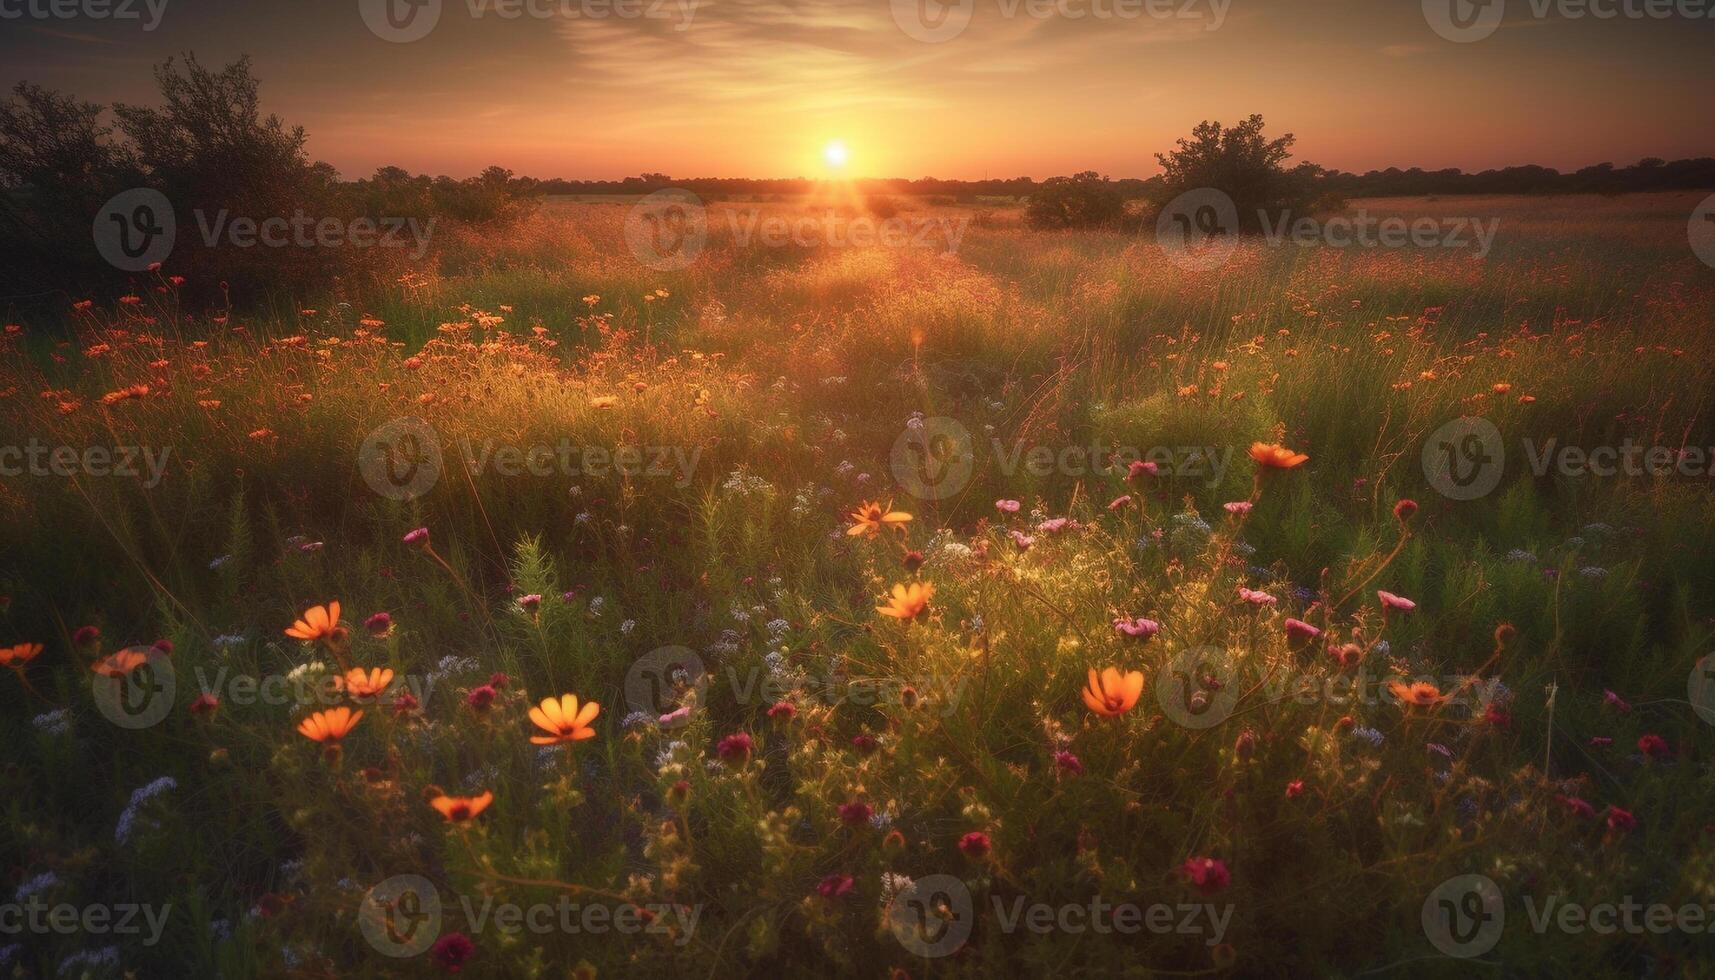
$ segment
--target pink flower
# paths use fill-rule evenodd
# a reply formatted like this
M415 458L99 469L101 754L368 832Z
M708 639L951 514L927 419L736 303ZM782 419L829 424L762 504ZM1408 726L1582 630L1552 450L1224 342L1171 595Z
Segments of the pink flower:
M1631 709L1630 704L1624 699L1612 690L1604 689L1604 705L1611 707L1621 713L1629 713Z
M1410 611L1416 608L1416 602L1383 590L1377 590L1377 596L1384 609L1392 609L1400 611Z
M1565 795L1561 795L1556 798L1571 813L1579 817L1592 818L1596 815L1594 808L1586 801L1578 797Z
M1034 543L1035 538L1017 530L1011 530L1009 533L1011 539L1019 551L1026 551L1030 549Z
M409 532L402 537L402 542L408 546L426 548L430 545L430 533L427 527L419 527Z
M1073 752L1062 750L1054 752L1053 759L1056 767L1059 771L1074 775L1083 774L1084 768L1080 760Z
M1020 501L1009 499L1002 499L995 502L995 506L998 511L1005 514L1015 514L1019 512L1021 505Z
M874 752L879 746L879 742L874 735L867 733L860 733L851 740L852 746L859 751L866 754Z
M1077 528L1077 524L1068 517L1060 517L1046 520L1037 525L1037 531L1047 533L1055 533L1065 530Z
M506 688L509 684L511 679L508 674L501 672L494 672L489 679L488 685L498 690Z
M796 716L797 712L795 705L788 701L780 701L771 706L766 713L770 719L779 720L790 720Z
M749 733L739 732L723 737L717 744L717 754L723 761L733 764L742 764L749 760L753 747L753 741Z
M973 858L980 858L988 854L992 845L989 835L981 831L972 831L965 834L961 839L958 845L959 849L967 855Z
M1612 745L1613 741L1613 737L1593 736L1588 743L1593 747L1607 747Z
M817 884L817 891L823 898L832 899L841 897L851 891L854 885L854 879L850 875L836 874L828 874Z
M1128 465L1127 474L1127 480L1137 481L1146 476L1152 477L1160 475L1160 468L1155 462L1135 460Z
M1287 783L1285 791L1286 798L1291 799L1299 797L1304 792L1304 784L1302 780L1293 780Z
M1133 499L1129 493L1115 498L1107 504L1107 508L1110 512L1117 511L1130 505Z
M465 699L467 705L476 711L486 711L492 704L497 696L497 691L491 686L484 684L470 690Z
M90 646L99 641L101 634L98 628L92 625L87 625L79 628L74 632L72 641L75 646L80 648Z
M670 712L660 715L657 720L659 725L666 726L673 726L689 718L692 710L691 705L683 705Z
M1134 638L1139 638L1147 640L1158 634L1160 630L1160 624L1153 620L1140 617L1129 619L1123 617L1113 620L1113 625L1118 633Z
M1277 601L1276 597L1263 591L1250 589L1245 587L1238 587L1238 596L1244 602L1255 606L1274 605Z
M218 698L212 694L205 692L197 697L191 704L188 709L193 716L204 717L211 715L218 709L220 702Z
M458 973L467 960L475 953L475 944L470 938L462 933L454 932L441 937L434 943L430 950L430 959L448 973Z
M367 632L372 636L377 638L387 636L392 628L392 622L389 612L378 612L365 619L364 626Z
M1235 517L1243 517L1248 515L1251 511L1253 507L1253 503L1249 501L1235 501L1222 504L1224 510L1229 514Z
M870 805L862 801L853 801L842 805L838 809L838 815L841 822L849 826L860 826L868 823L874 812Z
M1618 832L1629 832L1636 828L1636 820L1634 814L1610 804L1606 812L1606 823L1609 829Z
M1230 884L1230 873L1222 860L1203 857L1193 857L1187 859L1181 867L1181 873L1185 880L1204 896L1208 896L1218 893Z
M1316 639L1322 635L1322 630L1308 623L1295 618L1287 618L1284 622L1284 627L1289 639L1296 641L1307 641Z
M1655 734L1646 734L1639 738L1637 744L1638 749L1651 759L1664 760L1671 758L1673 754L1669 745L1663 737Z

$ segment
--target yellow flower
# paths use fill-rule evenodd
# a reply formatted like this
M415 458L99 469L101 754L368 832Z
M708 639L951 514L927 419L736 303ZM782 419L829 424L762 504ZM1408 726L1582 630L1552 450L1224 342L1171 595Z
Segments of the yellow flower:
M847 531L848 536L864 534L873 539L884 527L892 527L903 530L904 524L912 520L912 515L905 512L892 510L891 502L885 507L876 502L866 501L850 514L850 519L856 523Z
M1109 666L1098 673L1095 668L1089 668L1088 683L1082 692L1084 703L1096 714L1106 717L1119 717L1134 708L1144 687L1144 677L1141 671L1132 671L1122 674L1117 667Z
M482 813L494 800L492 791L486 791L478 796L465 798L442 795L429 800L430 805L444 816L448 823L459 823L469 821Z
M875 607L879 614L904 621L909 621L922 615L927 609L934 590L932 585L923 583L912 583L908 585L896 583L887 599L887 604Z
M539 745L548 745L578 741L594 737L598 733L588 725L599 714L600 705L592 701L585 703L580 707L576 694L566 694L557 699L551 697L543 700L539 706L530 709L529 717L536 726L549 734L545 736L532 736L531 743Z

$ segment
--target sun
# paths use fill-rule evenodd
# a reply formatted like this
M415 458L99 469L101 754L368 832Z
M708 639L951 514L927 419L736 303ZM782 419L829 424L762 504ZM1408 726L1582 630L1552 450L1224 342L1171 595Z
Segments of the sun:
M827 144L823 150L823 157L829 167L835 169L843 169L848 161L848 151L844 142L836 140Z

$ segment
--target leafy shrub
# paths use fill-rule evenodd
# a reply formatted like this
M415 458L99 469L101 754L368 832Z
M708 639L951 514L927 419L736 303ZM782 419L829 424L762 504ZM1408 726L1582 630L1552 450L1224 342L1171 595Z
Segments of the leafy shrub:
M1177 149L1156 157L1163 170L1162 202L1168 202L1182 193L1203 188L1217 189L1230 196L1236 207L1241 231L1256 232L1283 213L1307 213L1315 194L1314 181L1322 169L1308 162L1286 167L1296 137L1290 133L1270 140L1264 134L1264 117L1254 114L1236 126L1224 127L1217 121L1204 121L1194 128L1191 138L1177 140Z
M1117 226L1124 216L1124 199L1110 179L1092 171L1084 171L1069 177L1051 177L1029 196L1024 219L1031 228L1041 229L1096 228Z

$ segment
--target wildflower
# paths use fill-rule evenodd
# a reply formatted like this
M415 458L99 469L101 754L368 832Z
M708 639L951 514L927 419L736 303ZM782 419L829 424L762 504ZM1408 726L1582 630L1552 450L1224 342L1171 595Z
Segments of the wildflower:
M1111 500L1107 505L1107 509L1111 512L1116 512L1131 505L1133 499L1130 494L1125 494Z
M542 596L538 594L527 594L519 597L517 601L519 608L526 614L533 618L537 616L542 602Z
M885 606L876 606L877 612L884 616L910 622L926 612L934 590L931 584L914 582L908 585L895 584Z
M1391 681L1388 686L1390 693L1401 703L1409 707L1434 707L1440 705L1446 698L1434 684L1420 681L1416 682Z
M1004 514L1015 514L1019 512L1021 508L1021 504L1019 500L1005 499L995 501L995 506L998 511Z
M430 533L428 527L419 527L409 532L402 537L402 542L409 546L427 549L430 545Z
M1512 715L1499 705L1491 703L1485 707L1483 719L1485 723L1499 729L1510 729L1512 721Z
M1249 729L1244 729L1237 738L1234 745L1234 757L1241 762L1248 762L1254 754L1257 738L1255 732Z
M504 689L510 684L511 678L505 672L493 672L488 681L488 686L492 687L498 690Z
M87 625L77 629L74 633L72 640L74 647L81 648L92 647L101 639L100 629L92 625Z
M1183 878L1204 896L1210 896L1224 890L1230 883L1230 872L1222 860L1205 857L1191 857L1182 864L1180 871Z
M850 892L854 886L853 876L834 873L826 876L817 884L817 892L821 897L829 899L839 898Z
M325 744L335 744L352 731L363 716L363 710L355 710L342 706L314 713L302 721L297 727L297 731L313 741Z
M1322 630L1304 621L1294 618L1287 618L1283 625L1289 639L1296 642L1307 642L1319 638L1322 634Z
M589 725L600 713L600 705L592 700L580 705L577 695L568 693L557 698L547 697L536 707L530 709L529 716L532 723L549 734L531 736L531 743L539 745L547 745L580 741L595 737L597 732Z
M1151 477L1160 475L1160 466L1152 461L1132 460L1127 467L1127 480L1135 482L1141 481L1145 477Z
M486 791L474 797L454 797L443 794L436 796L429 800L430 805L442 815L448 823L462 823L470 821L482 813L492 802L494 798L492 791Z
M484 684L475 687L468 691L465 698L466 705L476 711L481 712L486 711L498 696L498 692L491 686Z
M392 703L395 716L400 717L420 709L420 702L414 695L408 692L402 692L394 697Z
M1413 500L1406 498L1398 501L1393 508L1393 516L1403 527L1418 510L1418 504Z
M1416 609L1416 605L1414 601L1383 590L1377 590L1377 597L1384 609L1390 609L1405 612Z
M135 648L128 648L100 660L92 665L92 671L108 678L119 679L127 677L139 667L146 663L148 658L144 652Z
M1613 691L1608 689L1604 689L1604 705L1612 708L1621 713L1629 713L1631 709L1630 704L1623 698Z
M1572 814L1579 817L1592 818L1596 815L1594 808L1586 801L1578 797L1566 795L1558 795L1557 800Z
M1008 532L1011 539L1019 551L1028 551L1034 544L1035 538L1018 530L1014 529Z
M849 826L861 826L867 824L874 814L873 808L867 803L862 801L852 801L840 806L837 811L840 821Z
M374 697L384 693L395 677L395 671L387 668L374 668L366 673L362 668L352 668L344 676L335 679L336 689L343 689L355 698Z
M1117 717L1129 711L1135 706L1142 691L1144 680L1142 671L1131 671L1123 675L1117 667L1109 666L1099 673L1093 667L1089 669L1087 686L1082 692L1083 700L1090 710L1104 717Z
M189 705L188 710L193 717L205 718L213 715L220 705L219 699L211 693L203 692Z
M717 755L730 765L741 766L749 760L754 744L749 733L739 732L723 737L717 744Z
M319 605L310 608L289 628L284 631L285 635L308 642L333 641L341 631L339 623L341 609L339 601L335 600L328 603L325 607Z
M1062 750L1054 752L1053 761L1058 771L1072 775L1079 775L1083 773L1084 769L1082 762L1075 754L1069 751Z
M788 721L794 718L798 712L795 705L787 701L780 701L771 706L766 713L768 718L779 721Z
M1307 461L1309 457L1305 454L1295 452L1280 445L1260 442L1254 442L1249 449L1249 455L1260 467L1271 469L1291 469Z
M1634 814L1611 804L1606 811L1606 825L1610 830L1621 833L1629 832L1636 828L1636 819Z
M912 520L912 514L900 511L893 511L891 502L884 507L877 502L866 501L849 515L849 519L855 522L847 531L848 536L864 535L873 539L882 529L892 527L903 531L905 524Z
M20 670L28 663L40 654L44 648L42 644L22 643L0 649L0 666Z
M475 952L475 944L470 938L462 933L454 932L441 937L430 947L430 959L448 973L457 973Z
M115 842L121 844L127 844L136 827L136 822L145 803L163 793L177 788L177 781L169 776L163 776L137 789L131 794L126 808L121 815L115 829Z
M1254 505L1249 501L1234 501L1225 503L1221 506L1230 515L1239 518L1247 516L1251 511Z
M1612 745L1613 741L1613 737L1597 736L1592 736L1589 741L1590 746L1598 748L1604 748Z
M1278 601L1276 597L1264 591L1250 589L1245 587L1239 587L1237 593L1241 601L1254 606L1273 605Z
M1285 797L1288 799L1293 799L1301 796L1304 790L1304 784L1303 780L1293 780L1288 782L1285 788Z
M971 831L962 836L958 845L959 849L968 856L974 858L981 858L990 852L992 844L989 835L981 831Z
M921 568L925 561L925 557L922 552L915 550L909 550L903 556L901 560L903 568L909 573L914 573Z
M1656 734L1645 734L1638 739L1637 744L1639 751L1650 758L1658 760L1665 760L1671 758L1673 754L1671 748L1664 738Z
M1160 624L1153 620L1140 617L1129 619L1122 617L1114 620L1113 625L1118 633L1129 637L1147 640L1158 634L1160 630Z
M364 620L364 626L366 630L372 637L383 638L391 634L393 625L390 614L383 611L374 614Z
M1362 657L1362 648L1355 643L1350 642L1336 646L1329 646L1329 654L1339 663L1342 668L1348 668L1356 664Z

